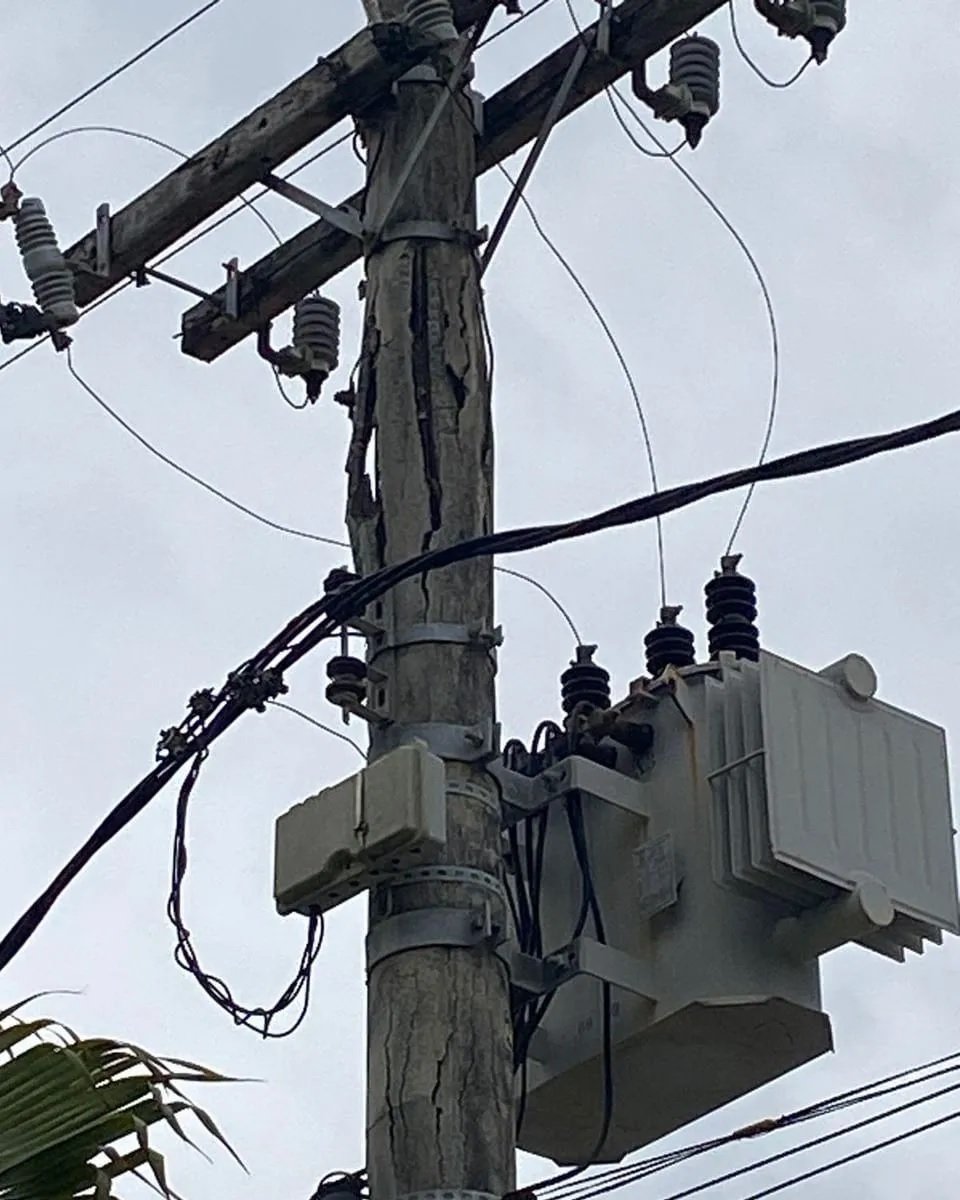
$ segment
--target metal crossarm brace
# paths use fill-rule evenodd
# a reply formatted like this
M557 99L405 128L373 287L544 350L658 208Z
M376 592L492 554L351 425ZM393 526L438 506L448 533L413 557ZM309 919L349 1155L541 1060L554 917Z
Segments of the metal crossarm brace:
M185 354L211 362L256 330L266 320L274 319L315 287L319 287L361 258L362 249L356 239L322 221L312 225L247 269L241 280L239 321L225 322L216 304L199 304L183 315L181 348ZM569 115L633 68L640 61L657 53L690 28L722 7L726 0L623 0L610 11L610 56L594 55L584 64L559 117ZM543 127L544 120L582 41L579 34L486 101L484 108L484 131L478 142L478 173L485 173L533 140ZM457 24L468 23L464 15L469 8L475 18L483 3L457 5ZM345 205L359 209L364 198L360 192L345 200ZM588 38L597 37L597 24L584 31Z
M77 271L76 294L79 305L87 305L191 231L264 176L348 116L360 114L384 96L393 82L437 50L435 42L404 23L386 23L366 28L220 136L110 218L108 263L104 231L92 231L66 252L66 261ZM97 274L98 263L107 270Z

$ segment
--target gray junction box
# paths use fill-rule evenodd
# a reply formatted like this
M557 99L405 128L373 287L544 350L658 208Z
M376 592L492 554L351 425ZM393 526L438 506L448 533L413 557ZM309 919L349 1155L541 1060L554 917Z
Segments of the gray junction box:
M530 1045L521 1147L563 1163L586 1162L595 1150L603 1119L602 978L611 986L614 1105L610 1133L599 1161L615 1161L832 1049L830 1022L821 1005L818 956L850 940L895 959L960 929L944 731L872 698L875 679L867 663L854 655L819 674L763 652L757 664L722 655L719 663L669 672L618 706L624 717L649 723L655 732L651 754L614 772L576 758L552 768L541 907L545 951L559 950L572 976L557 988ZM570 796L578 797L607 944L585 935L570 945L581 908L580 876L565 808Z

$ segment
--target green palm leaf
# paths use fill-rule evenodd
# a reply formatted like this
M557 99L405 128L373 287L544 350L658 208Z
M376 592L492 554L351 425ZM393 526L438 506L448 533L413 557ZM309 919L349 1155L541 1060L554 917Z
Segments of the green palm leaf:
M109 1200L114 1179L134 1176L170 1200L177 1198L168 1186L164 1157L150 1144L150 1127L163 1126L198 1150L184 1128L183 1118L192 1119L243 1165L210 1116L185 1097L181 1084L233 1081L197 1064L160 1058L132 1045L101 1038L82 1040L61 1024L45 1019L21 1020L19 1005L0 1012L0 1200Z

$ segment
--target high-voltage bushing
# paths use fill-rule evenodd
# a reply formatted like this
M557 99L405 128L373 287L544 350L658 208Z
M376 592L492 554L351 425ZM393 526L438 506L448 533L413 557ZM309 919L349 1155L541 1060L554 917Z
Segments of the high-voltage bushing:
M345 654L340 654L329 661L326 670L329 681L326 690L326 699L332 704L343 709L345 713L359 705L363 705L366 699L368 671L367 664L361 659Z
M759 659L760 647L759 632L755 623L757 616L756 587L754 581L739 573L740 555L726 555L721 558L720 569L705 587L709 655L715 661L721 652L731 652L738 658L754 661Z
M318 398L322 385L339 364L340 336L340 309L338 304L330 299L316 295L303 298L295 304L293 322L293 348L304 365L303 373L307 386L307 398L312 401Z
M35 197L27 197L21 200L13 216L17 244L25 272L30 281L39 308L55 328L61 328L75 323L79 318L79 310L75 300L74 277L61 252L54 231L41 200Z
M581 712L609 709L611 702L610 676L607 671L592 660L597 648L595 645L578 645L576 649L576 657L561 676L561 699L564 712L569 715L576 710Z
M831 43L846 24L846 0L754 0L756 9L777 29L780 36L794 37L802 36L810 43L812 56L817 63L821 64L826 60Z
M665 606L660 611L660 617L656 626L643 638L646 651L646 671L652 679L658 678L668 666L679 668L693 666L696 660L694 633L679 624L678 619L683 609L679 606Z
M632 80L633 93L650 107L656 117L662 120L678 120L684 128L688 144L694 149L699 144L704 128L720 107L720 48L713 40L697 35L692 35L675 42L670 49L669 83L654 91L647 84L645 62L633 71Z
M406 11L407 22L414 28L439 42L449 42L457 40L459 36L454 20L452 5L450 0L407 0Z

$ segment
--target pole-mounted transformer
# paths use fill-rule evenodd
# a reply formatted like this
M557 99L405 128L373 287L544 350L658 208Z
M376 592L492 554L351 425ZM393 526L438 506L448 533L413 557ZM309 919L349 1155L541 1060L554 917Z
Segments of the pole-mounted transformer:
M795 37L802 36L809 42L813 59L820 65L826 60L831 43L846 25L846 0L754 0L756 10L778 29L779 36Z
M633 93L650 108L659 120L678 120L685 130L687 141L691 148L697 147L707 124L718 111L720 104L720 49L717 43L706 37L691 35L674 43L670 50L669 82L658 90L651 89L646 82L646 63L642 62L632 73Z

